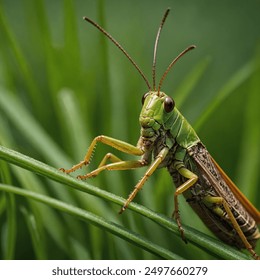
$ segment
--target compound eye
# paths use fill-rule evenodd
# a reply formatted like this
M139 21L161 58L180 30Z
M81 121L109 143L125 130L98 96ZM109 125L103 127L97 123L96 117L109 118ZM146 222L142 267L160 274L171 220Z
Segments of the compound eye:
M167 113L171 112L174 108L175 104L174 100L170 97L166 97L164 101L164 109Z
M146 98L149 94L149 92L148 92L144 94L142 98L142 105L143 105Z

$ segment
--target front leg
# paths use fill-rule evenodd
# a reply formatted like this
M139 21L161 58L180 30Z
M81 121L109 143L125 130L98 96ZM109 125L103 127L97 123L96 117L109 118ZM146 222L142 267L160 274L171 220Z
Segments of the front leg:
M140 159L142 160L128 161L117 161L110 164L103 165L98 167L98 168L85 175L80 175L76 177L79 179L85 179L97 176L101 171L108 170L125 170L134 169L146 166L149 163L144 160Z
M130 194L128 198L125 202L119 213L123 213L126 209L131 201L135 198L136 194L141 190L143 186L148 179L154 172L166 157L169 151L169 149L168 147L164 147L159 153L156 157L155 159L149 167L147 171L146 171L144 175L141 179L137 184L133 190Z
M84 158L84 160L77 164L72 167L72 168L68 169L60 168L60 170L66 173L70 173L75 171L85 165L89 164L95 148L95 147L99 141L100 142L107 145L112 147L118 150L128 154L140 156L144 154L143 150L137 146L132 145L128 143L117 139L102 135L100 135L95 138L92 142Z

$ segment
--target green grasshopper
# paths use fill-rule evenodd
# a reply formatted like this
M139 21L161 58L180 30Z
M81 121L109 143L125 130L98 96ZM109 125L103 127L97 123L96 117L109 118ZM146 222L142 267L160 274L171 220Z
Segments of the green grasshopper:
M148 87L149 91L143 95L142 100L143 105L139 119L141 127L141 134L136 146L104 135L98 136L93 140L85 156L84 160L67 170L61 168L62 172L69 173L89 164L96 145L99 141L124 153L142 157L138 160L125 161L110 153L106 154L96 169L86 175L78 176L79 179L85 179L97 176L102 170L122 170L135 169L150 165L125 202L119 213L123 212L156 169L166 167L173 179L176 189L174 196L174 209L173 216L176 220L182 238L185 242L184 232L181 223L178 205L178 198L182 193L187 201L209 229L224 242L238 248L246 248L255 259L259 258L254 249L260 234L256 224L260 222L260 213L239 190L209 154L192 127L177 109L172 98L161 91L163 81L174 64L188 51L194 49L194 45L189 46L172 61L164 73L156 90L155 75L157 46L162 28L170 10L167 9L160 24L155 41L152 71L153 82L152 88L142 71L118 42L106 31L91 19L84 17L84 19L96 27L114 43L126 56L142 76Z

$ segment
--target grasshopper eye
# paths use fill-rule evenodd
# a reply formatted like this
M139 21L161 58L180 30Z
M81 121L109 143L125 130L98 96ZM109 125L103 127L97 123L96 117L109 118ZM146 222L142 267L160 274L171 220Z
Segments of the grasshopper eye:
M171 112L173 109L175 105L175 104L174 100L170 97L166 97L164 101L164 108L167 113Z
M149 92L148 92L144 94L142 98L142 105L143 105L146 98L149 94Z

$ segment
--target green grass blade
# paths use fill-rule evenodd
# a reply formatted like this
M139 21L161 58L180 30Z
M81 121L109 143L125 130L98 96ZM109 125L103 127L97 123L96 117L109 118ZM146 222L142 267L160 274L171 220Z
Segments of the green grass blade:
M209 117L218 107L231 93L249 78L253 73L254 69L252 61L249 61L232 76L229 80L220 90L218 94L217 93L215 99L211 101L211 102L203 113L200 118L197 119L194 125L195 130L198 132Z
M16 96L14 96L6 90L0 87L0 106L5 113L28 140L31 144L35 146L41 152L43 156L47 157L49 161L53 164L57 166L63 162L65 164L69 164L71 161L61 150L57 144L52 141L52 140L43 129L30 114Z
M9 260L14 259L17 230L17 226L16 209L15 197L11 194L7 194L6 197L6 203L7 219L6 238L6 242L5 259Z
M145 238L138 235L131 231L127 230L121 226L112 222L110 222L102 218L87 211L57 200L52 198L29 191L18 188L12 186L0 184L0 189L3 191L9 192L24 196L28 198L36 200L54 208L67 213L75 217L83 220L89 222L94 225L102 228L146 250L156 255L166 259L182 259L181 257L149 241Z
M238 179L238 185L243 187L243 192L253 201L258 204L258 190L257 186L259 182L260 152L260 125L259 127L260 113L259 107L260 101L260 94L259 96L260 88L259 76L260 74L260 51L256 57L254 66L255 70L250 80L248 81L247 86L248 91L246 95L247 101L246 99L244 108L245 112L245 125L243 130L242 139L242 145L240 155L238 162L239 162L237 173Z
M29 230L33 246L36 257L36 259L43 259L41 260L47 259L47 254L45 250L45 245L41 231L33 214L28 211L25 207L22 207L21 210L22 214L23 213L27 226Z
M123 205L124 199L113 194L85 183L65 174L43 163L31 158L1 146L0 147L0 158L34 172L79 190L108 200L120 205ZM186 237L188 241L192 242L203 249L226 259L239 259L248 258L247 256L228 246L198 231L185 226L184 228ZM178 228L175 222L164 216L156 213L146 208L135 203L130 203L129 208L154 221L179 236Z
M75 93L68 89L62 89L59 93L58 98L59 96L59 100L60 110L62 115L63 123L66 128L67 133L66 142L66 146L72 155L77 159L82 158L82 150L86 148L87 143L89 143L92 141L86 135L86 131L90 131L86 123L82 117L81 111Z
M9 94L9 92L5 90L0 88L0 105L6 114L13 123L23 134L27 138L28 142L32 145L51 163L56 166L71 166L72 164L71 160L69 159L59 147L49 136L20 102L18 98ZM87 204L89 208L93 209L93 211L109 213L110 211L106 206L99 202L94 200L93 202L89 201L84 197L82 203ZM82 196L75 194L67 193L67 189L63 189L62 192L58 191L60 197L66 197L68 201L78 200L82 200Z
M24 78L24 80L27 84L29 91L30 96L34 104L38 103L37 102L37 98L38 88L33 77L34 76L23 53L23 52L18 43L15 36L10 28L10 24L9 24L7 19L5 16L3 8L2 10L2 5L0 5L0 30L4 36L14 54L17 63L19 68L20 68Z
M79 260L82 257L78 255L79 250L75 251L73 249L77 243L82 242L85 237L85 230L74 220L68 218L64 220L61 216L52 209L41 204L36 203L31 200L29 202L30 210L30 214L36 220L37 228L46 231L39 233L43 236L49 236L57 246L58 249L66 255ZM64 190L57 188L57 183L53 181L49 182L49 187L48 189L41 179L31 172L25 172L20 168L14 165L9 168L5 161L0 161L0 175L1 181L7 184L11 183L13 177L18 182L20 187L46 195L49 193L49 190L53 190L58 198L64 201L72 203L76 201L71 200L71 193L64 192ZM7 146L13 146L15 145L7 125L6 121L0 118L1 136L1 142ZM27 215L23 215L26 219L30 232L34 233L29 226L31 219L27 218ZM73 240L68 237L68 232L73 233ZM85 251L89 249L85 244L81 244ZM1 212L5 211L6 203L2 207ZM11 237L12 235L8 233L7 238ZM33 247L37 250L37 245ZM18 243L16 247L21 246ZM31 243L35 245L35 241ZM37 251L34 253L39 255Z
M3 251L3 258L8 260L13 259L14 259L15 253L15 249L17 233L17 223L16 206L15 197L11 194L7 194L5 195L1 195L0 198L0 216L6 213L6 220L4 230L3 240L1 240L4 246ZM12 182L11 177L10 170L6 162L2 161L0 161L0 182L6 182L9 184Z
M209 58L205 58L195 65L191 71L186 75L184 79L176 90L177 95L176 95L175 99L175 103L177 104L180 110L182 106L185 101L188 97L191 92L193 91L197 84L200 79L205 72L209 64L210 60Z

